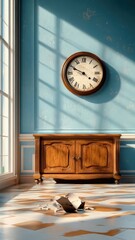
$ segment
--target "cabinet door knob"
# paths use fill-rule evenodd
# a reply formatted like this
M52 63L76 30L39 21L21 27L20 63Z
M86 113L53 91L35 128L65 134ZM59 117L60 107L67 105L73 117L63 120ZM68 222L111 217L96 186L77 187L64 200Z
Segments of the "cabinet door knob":
M73 156L72 159L75 160L76 160L75 156Z
M79 155L76 159L76 160L80 160L81 158Z

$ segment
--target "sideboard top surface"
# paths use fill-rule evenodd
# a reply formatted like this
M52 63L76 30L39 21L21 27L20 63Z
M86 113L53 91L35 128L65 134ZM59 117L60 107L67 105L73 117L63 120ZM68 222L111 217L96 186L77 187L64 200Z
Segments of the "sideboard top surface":
M72 138L76 139L80 138L78 139L97 138L108 139L112 138L115 139L119 139L121 136L121 134L43 134L43 133L41 134L37 133L39 134L34 134L32 135L36 138L41 138L54 139L58 138L56 139L67 138L65 139Z

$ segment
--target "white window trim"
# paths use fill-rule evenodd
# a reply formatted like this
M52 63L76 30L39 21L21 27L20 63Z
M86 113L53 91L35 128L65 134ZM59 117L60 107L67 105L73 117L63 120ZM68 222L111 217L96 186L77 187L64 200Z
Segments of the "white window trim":
M12 140L11 154L12 156L12 164L11 173L0 174L0 189L7 187L14 184L18 183L19 177L19 166L18 162L19 156L18 144L19 116L19 100L18 102L19 96L19 90L18 92L19 86L19 11L19 0L10 0L10 7L12 8L11 11L13 14L11 17L10 21L12 22L12 34L10 33L11 37L13 35L12 40L11 38L13 48L11 50L10 56L11 58L10 73L12 76L11 80L12 88L11 99L13 100L11 105L10 112L12 121L11 124L12 127L10 128L11 132L10 133Z

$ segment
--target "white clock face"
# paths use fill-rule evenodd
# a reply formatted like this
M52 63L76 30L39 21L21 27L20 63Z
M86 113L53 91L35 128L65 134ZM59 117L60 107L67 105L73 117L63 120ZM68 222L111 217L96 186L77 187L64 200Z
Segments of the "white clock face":
M89 56L81 55L83 56L78 56L76 57L71 61L69 63L66 70L66 76L70 86L78 91L83 92L91 91L98 87L100 85L103 78L103 68L100 62L97 58L97 60Z

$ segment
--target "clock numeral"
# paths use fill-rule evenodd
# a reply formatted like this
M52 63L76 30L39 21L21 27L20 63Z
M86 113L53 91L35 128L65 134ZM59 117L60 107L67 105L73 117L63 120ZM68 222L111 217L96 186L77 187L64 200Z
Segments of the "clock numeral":
M92 60L90 60L89 64L93 63L92 62Z
M75 59L76 64L79 64L80 63L78 59Z
M83 64L84 63L86 63L86 58L84 56L82 59Z
M83 84L83 90L86 90L86 85Z
M96 65L92 68L95 68L99 65Z
M69 82L72 84L74 81L74 77L70 78L69 77Z
M93 80L94 82L98 82L98 79L94 77Z
M74 85L74 87L79 88L79 84L76 82Z
M95 72L96 75L100 74L100 72L96 71L98 72Z
M68 75L72 75L74 73L69 71L67 73Z
M90 88L94 89L93 88L92 83L91 85L90 83Z

